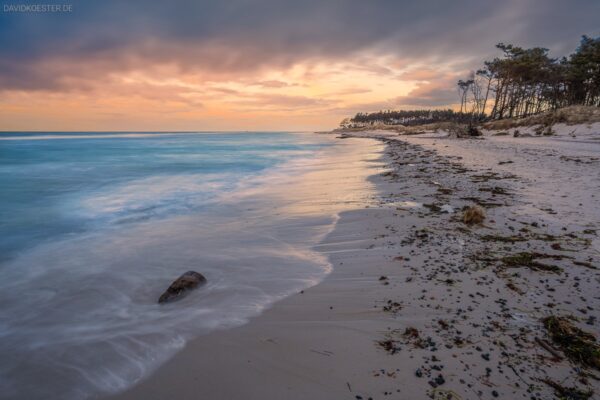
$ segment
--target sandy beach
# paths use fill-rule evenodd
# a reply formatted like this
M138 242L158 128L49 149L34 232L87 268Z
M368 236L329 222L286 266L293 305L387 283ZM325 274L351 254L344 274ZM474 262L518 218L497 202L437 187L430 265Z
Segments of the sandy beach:
M376 185L376 197L352 210L342 212L335 227L316 249L328 257L334 271L320 284L280 301L244 326L203 336L193 341L146 380L110 399L199 399L383 399L434 399L551 398L564 388L600 392L597 370L570 358L553 345L542 319L552 316L572 316L574 324L590 334L598 335L599 262L600 252L598 200L600 185L600 143L594 125L578 136L533 137L491 136L490 132L482 139L450 139L442 132L411 136L379 131L345 134L347 144L364 149L354 154L363 159L380 158L371 165L372 173L365 185ZM462 223L462 208L477 204L485 210L486 218L482 224L470 226ZM528 254L534 262L509 262Z

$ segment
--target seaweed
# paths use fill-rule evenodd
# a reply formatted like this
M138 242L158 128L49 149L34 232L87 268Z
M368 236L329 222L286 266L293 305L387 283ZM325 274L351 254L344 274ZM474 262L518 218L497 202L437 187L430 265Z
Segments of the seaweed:
M547 378L539 380L545 383L554 389L556 395L562 400L586 400L591 398L594 394L593 390L583 391L575 387L566 387L558 383L553 381Z
M441 207L436 204L432 203L430 204L423 204L423 207L428 208L431 212L440 213L442 209L441 208Z
M383 350L392 355L396 353L401 350L401 348L397 346L398 342L394 340L390 339L386 339L384 340L376 341L376 344L383 349Z
M516 285L515 285L513 281L509 281L506 285L510 290L512 290L521 295L525 294L525 292Z
M438 187L437 191L441 194L448 195L453 193L453 189L448 188Z
M590 263L585 261L573 261L573 264L580 266L582 266L588 268L597 270L599 268Z
M528 240L524 237L519 235L520 236L509 236L489 235L485 235L481 237L482 242L483 241L490 242L498 242L511 243L527 241Z
M518 178L516 175L512 174L508 174L502 175L496 172L487 172L485 173L479 174L475 174L471 176L471 181L475 183L487 182L490 180L500 180L505 179L514 180Z
M384 312L389 312L393 314L395 314L399 312L402 308L402 304L401 303L390 300L388 300L386 304L382 308Z
M541 320L554 343L559 346L563 352L571 361L582 365L588 367L600 370L600 347L597 343L593 334L584 331L573 325L567 317L550 316Z
M479 191L484 192L489 192L495 195L510 195L510 194L507 190L503 188L498 186L493 186L495 187L485 187L479 188Z
M536 253L522 252L514 255L503 257L501 260L503 264L507 267L525 267L529 268L533 270L550 272L555 273L561 273L562 269L558 266L550 265L539 262L534 259L539 258L544 258L548 255ZM556 256L550 256L554 258Z
M487 201L481 199L476 197L470 197L466 196L468 197L462 197L459 199L467 201L471 201L482 207L486 208L490 208L499 207L503 206L504 204Z

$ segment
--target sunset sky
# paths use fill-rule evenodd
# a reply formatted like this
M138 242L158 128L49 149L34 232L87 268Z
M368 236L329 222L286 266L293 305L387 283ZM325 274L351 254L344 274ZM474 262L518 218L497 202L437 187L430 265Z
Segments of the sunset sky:
M7 5L37 3L23 1L3 2L0 17L0 130L92 131L247 130L294 130L329 129L356 112L392 108L454 107L457 102L456 80L482 65L482 61L498 54L493 46L499 42L548 47L554 57L565 55L574 50L581 35L600 36L600 0L567 0L449 1L305 0L291 1L271 0L171 1L157 2L105 0L65 1L56 4L71 4L71 12L15 12L7 10Z

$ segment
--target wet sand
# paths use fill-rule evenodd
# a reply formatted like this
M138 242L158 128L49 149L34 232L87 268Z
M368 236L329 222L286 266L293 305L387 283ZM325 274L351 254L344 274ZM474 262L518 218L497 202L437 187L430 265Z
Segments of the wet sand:
M242 327L206 335L193 341L146 380L110 399L417 399L429 397L439 399L546 399L555 397L555 389L542 381L547 378L564 386L600 392L599 372L570 360L553 344L541 320L550 315L577 317L573 324L597 336L600 283L600 220L598 196L600 189L600 141L583 144L566 138L528 138L488 137L482 139L456 140L437 135L402 137L380 131L352 134L387 144L380 163L371 162L372 175L364 185L377 185L375 197L354 202L354 208L340 213L338 223L317 248L328 257L334 271L319 284L281 301ZM482 225L468 226L461 221L461 208L479 203L488 216ZM528 266L510 265L505 261L523 252L532 255L537 263ZM381 147L370 147L358 155L369 160ZM365 146L366 139L345 139L350 145ZM551 269L531 268L537 265L557 267Z

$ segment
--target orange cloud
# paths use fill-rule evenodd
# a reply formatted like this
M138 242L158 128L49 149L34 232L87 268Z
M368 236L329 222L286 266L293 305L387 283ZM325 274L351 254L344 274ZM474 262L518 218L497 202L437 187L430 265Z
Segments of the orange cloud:
M362 65L359 61L316 62L298 63L287 67L225 73L220 71L186 69L174 64L155 64L144 66L133 60L123 61L123 70L118 70L114 65L108 66L102 61L92 60L79 66L84 69L69 77L74 65L64 62L48 62L48 71L60 71L60 75L68 77L47 87L33 89L5 89L0 104L0 116L3 130L183 130L272 129L283 130L324 129L334 127L344 117L343 110L350 111L362 104L374 104L382 100L407 95L416 85L396 77L402 72L387 64L389 59L365 58Z

